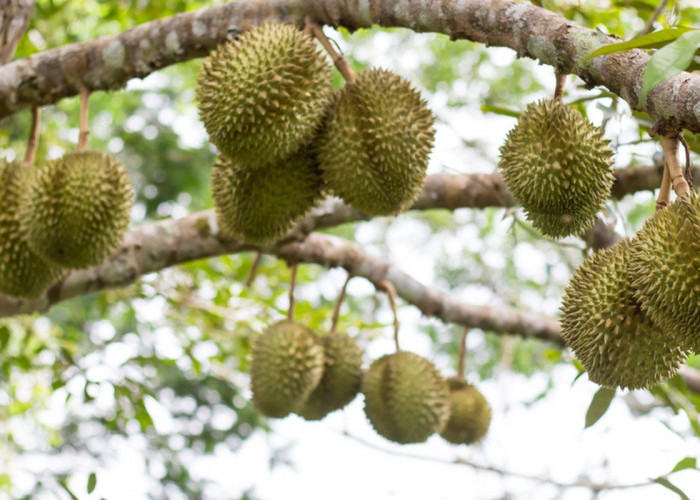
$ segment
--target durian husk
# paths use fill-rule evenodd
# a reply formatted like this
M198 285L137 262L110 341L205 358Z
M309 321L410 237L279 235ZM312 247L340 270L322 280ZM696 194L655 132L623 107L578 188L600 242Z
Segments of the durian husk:
M363 379L362 391L365 396L365 412L373 428L382 436L397 443L417 443L426 441L430 436L441 431L449 418L449 396L446 383L434 365L429 361L411 352L400 351L394 354L384 356L373 362Z
M645 313L634 295L632 284L634 277L629 267L637 240L627 239L588 257L575 273L565 291L562 306L561 324L564 341L569 346L588 373L589 379L603 386L635 389L650 387L673 376L686 357L686 349L679 347L676 332L657 327Z
M323 181L315 159L308 148L304 148L288 159L254 169L249 169L222 157L215 163L212 173L212 189L218 220L223 235L253 244L268 244L276 241L287 234L301 218L311 210L323 197Z
M478 389L461 378L453 377L447 379L450 395L450 416L444 428L440 434L447 441L454 444L473 444L482 440L487 433L491 422L491 407Z
M27 189L27 179L35 167L23 165L20 161L8 161L0 158L0 292L17 297L34 298L42 294L48 286L59 279L64 273L60 267L45 261L34 252L29 245L25 234L21 229L19 212L22 195Z
M307 420L320 420L333 411L343 408L355 398L359 391L362 377L362 360L363 352L356 340L344 333L333 332L320 338L324 348L324 367L323 376L320 382L297 413Z
M284 417L302 407L312 392L320 382L323 374L324 362L323 346L315 333L306 326L285 319L269 327L257 338L254 344L251 371L251 381L254 406L266 416L279 418Z
M602 130L594 126L577 111L555 99L539 101L529 105L519 118L515 127L509 132L500 152L499 166L506 184L516 199L523 207L536 228L547 236L558 237L580 233L593 225L597 214L610 194L613 181L613 154L607 140L603 139Z
M660 329L669 332L676 332L680 344L696 353L700 352L700 196L696 190L688 197L678 199L667 208L657 212L647 220L637 235L638 242L634 247L633 257L630 263L630 275L632 276L636 299L640 302L642 309Z
M286 158L312 139L322 120L331 96L331 75L330 66L312 38L292 25L269 23L255 27L232 40L220 46L206 59L201 68L196 91L201 119L212 141L222 153L237 163L249 167L263 166Z
M362 212L372 216L396 214L408 208L421 192L434 139L433 115L426 103L408 81L389 71L380 69L369 69L359 74L354 82L346 84L335 96L329 112L315 144L321 169L331 192Z
M84 268L96 265L112 255L122 241L130 219L130 213L133 202L133 193L126 169L114 156L97 151L70 152L62 157L33 168L21 202L20 215L22 228L33 251L51 263L68 268Z

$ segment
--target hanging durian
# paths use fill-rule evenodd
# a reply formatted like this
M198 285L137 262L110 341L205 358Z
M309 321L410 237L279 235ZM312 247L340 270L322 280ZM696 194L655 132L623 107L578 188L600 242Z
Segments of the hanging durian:
M562 304L561 324L564 341L569 346L588 373L589 379L603 386L613 387L618 386L632 389L649 387L674 375L686 356L685 350L678 346L676 331L657 327L643 311L633 294L632 283L634 278L629 267L637 240L623 240L612 247L601 250L586 259L576 272L566 289Z
M420 193L423 183L434 138L433 115L418 92L412 88L409 82L388 70L370 69L359 74L354 82L348 83L337 93L316 143L319 162L329 189L355 208L369 215L391 215L408 208Z
M61 268L43 260L29 246L25 235L20 226L19 205L22 194L27 191L27 178L34 167L24 165L19 161L10 162L0 158L0 292L17 297L33 298L38 296L52 283L61 277L62 272Z
M99 264L113 253L121 242L130 218L130 212L133 201L132 188L125 168L114 156L96 151L80 151L69 153L60 158L32 168L21 203L20 216L22 228L33 251L54 264L69 268L83 268Z
M434 365L429 361L411 352L400 351L394 354L384 356L373 362L363 380L362 391L365 397L365 412L370 422L376 431L387 439L400 443L414 443L425 442L432 434L441 432L449 417L449 396L446 383Z
M521 115L516 125L508 134L506 141L500 150L501 154L499 165L507 186L519 203L523 206L534 226L547 236L557 237L580 233L589 228L595 221L596 215L609 196L613 180L612 165L612 151L602 136L602 130L594 126L577 111L565 105L558 99L540 101L529 105Z
M447 379L450 397L450 416L445 427L440 434L444 439L454 444L473 444L483 439L489 428L491 420L491 407L478 389L460 377L452 377Z
M324 365L323 346L315 333L304 325L288 320L284 320L269 327L257 338L254 345L251 372L251 381L254 405L262 413L270 417L283 417L301 408L322 379Z
M213 144L234 162L248 167L265 165L285 159L312 139L322 119L331 95L331 72L325 57L318 51L314 40L294 26L282 24L263 24L220 46L203 63L198 81L197 92L200 116Z

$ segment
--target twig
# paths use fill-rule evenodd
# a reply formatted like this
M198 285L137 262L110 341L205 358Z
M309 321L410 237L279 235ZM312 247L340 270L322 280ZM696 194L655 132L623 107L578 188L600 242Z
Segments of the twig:
M554 99L562 102L563 96L563 92L567 77L567 74L559 72L557 69L556 74L556 84L555 88Z
M294 291L296 283L297 264L295 263L290 266L291 275L290 277L289 300L288 319L292 322L294 315L294 310L295 304Z
M400 351L399 340L399 328L400 326L398 318L397 303L397 294L396 290L394 286L389 280L384 280L379 283L379 287L387 294L394 317L394 340L397 352Z
M255 256L254 260L245 283L245 287L248 288L251 286L254 280L262 257L262 253L258 251Z
M466 352L466 340L469 328L465 326L462 330L461 340L458 361L457 378L461 380L465 380L465 376L464 374L465 370Z
M661 1L645 24L642 30L638 33L636 37L640 37L649 33L653 30L653 25L660 15L667 4L669 0L661 0Z
M338 322L339 318L341 305L343 300L345 296L347 285L354 275L348 274L347 278L342 287L338 297L335 304L332 317L332 322L330 332L332 333L336 332Z
M79 134L77 149L79 151L84 151L86 147L89 133L89 126L88 122L89 116L89 102L90 92L87 88L83 87L80 93L80 111Z
M670 202L671 186L671 181L669 169L666 163L664 161L664 167L662 179L659 192L656 203L656 211L662 210L668 206Z
M687 182L691 190L693 188L692 167L690 156L690 148L687 142L681 133L679 135L679 139L684 148L685 154L685 170L684 174Z
M671 135L662 135L661 142L665 160L667 167L668 167L672 185L677 195L681 197L690 195L690 189L688 184L685 179L683 170L678 159L678 153L680 142L678 133Z
M309 17L306 17L306 28L321 44L326 51L331 57L334 64L347 83L353 83L355 80L355 76L346 59L336 51L332 44L323 32L322 27Z
M29 166L34 164L39 141L41 122L41 111L39 107L32 107L32 121L30 133L27 143L24 159L24 163Z

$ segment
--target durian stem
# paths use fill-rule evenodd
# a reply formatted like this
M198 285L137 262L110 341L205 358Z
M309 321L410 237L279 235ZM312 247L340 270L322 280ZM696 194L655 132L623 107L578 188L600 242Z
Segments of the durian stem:
M558 71L556 73L556 83L554 95L554 99L561 102L563 98L563 92L567 77L567 74L562 73Z
M354 275L348 274L347 278L342 287L335 304L332 317L332 322L331 326L330 333L335 333L337 329L337 325L339 320L340 310L343 301L345 296L347 285Z
M389 299L390 304L394 317L394 340L397 352L401 351L400 350L399 341L399 328L400 326L398 318L397 303L397 294L396 290L394 286L389 280L384 280L379 283L380 288L385 291Z
M310 32L321 44L326 51L331 57L335 66L347 83L353 83L355 80L355 76L346 59L342 55L337 52L330 41L323 32L322 27L308 16L306 22L306 27Z
M288 319L293 322L294 316L295 300L294 295L294 291L296 284L297 263L291 264L290 270L291 274L290 278L289 299Z
M670 202L671 188L671 179L669 170L668 165L664 161L664 167L662 179L659 192L656 203L656 211L662 210L668 206Z
M86 149L89 132L88 118L89 116L89 103L90 91L86 88L82 88L80 94L80 111L79 134L77 149L79 151L83 151Z
M255 278L260 262L262 254L261 252L256 252L256 254L250 270L247 278L245 284L246 288L249 288L252 284Z
M27 143L24 159L24 163L29 166L33 165L35 160L36 154L38 147L40 130L41 120L41 112L39 107L32 107L32 121L30 133Z
M683 170L678 159L678 151L681 143L679 139L679 134L675 134L671 136L662 136L661 141L663 151L666 164L669 169L670 176L672 185L677 195L682 197L690 195L690 188L684 176Z
M462 330L461 340L458 361L457 378L461 380L465 380L465 375L466 347L466 341L467 335L469 331L468 327L464 327Z
M685 178L691 190L693 188L692 169L692 165L690 155L690 148L687 142L681 133L679 135L679 139L684 147L685 155L685 173L684 171Z

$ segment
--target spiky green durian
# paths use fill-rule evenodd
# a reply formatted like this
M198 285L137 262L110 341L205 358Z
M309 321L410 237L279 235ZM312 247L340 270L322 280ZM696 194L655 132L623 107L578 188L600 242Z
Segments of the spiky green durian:
M198 81L197 92L200 116L211 139L221 152L236 162L249 166L261 166L284 159L311 140L322 119L331 95L331 76L330 67L312 39L294 26L281 24L263 24L220 46L203 62Z
M577 111L555 99L539 101L529 105L519 118L515 127L508 133L506 141L500 150L499 166L509 190L526 211L546 215L532 217L533 223L544 234L555 237L563 236L562 232L569 228L569 234L575 234L590 227L595 221L596 215L610 194L613 179L612 164L612 151L602 136L602 130L594 126ZM547 220L548 216L566 216L571 218L563 225L558 218L551 230Z
M319 383L323 375L324 359L323 348L316 334L304 325L287 320L283 320L267 328L255 341L251 369L251 381L254 405L262 413L268 416L281 418L300 408Z
M286 160L253 169L245 168L223 157L218 160L214 166L212 174L212 191L219 223L223 234L252 244L266 244L274 242L290 231L296 222L306 214L323 196L323 182L315 161L308 149L304 149Z
M125 167L113 156L96 151L71 152L56 160L50 161L33 169L22 198L20 212L22 228L33 251L54 264L69 268L83 268L99 264L113 253L121 242L130 218L130 212L133 201L132 189Z
M337 93L316 143L319 162L329 189L355 208L370 215L391 215L406 209L416 198L421 190L434 138L433 115L420 95L408 82L392 72L379 69L372 69L361 72L353 83L348 83Z
M450 416L444 429L440 434L444 439L454 444L472 444L481 440L486 434L489 428L491 420L491 407L479 390L461 378L451 376L447 381L450 393Z
M28 245L25 234L21 229L19 213L20 198L27 189L27 179L34 167L26 166L19 161L9 162L0 158L0 291L6 294L19 297L32 298L39 296L49 285L62 276L61 268L43 260Z
M633 257L630 263L630 271L636 298L641 304L643 310L660 329L669 332L673 331L679 333L679 343L700 354L700 311L698 307L700 303L700 195L694 191L689 197L680 198L664 210L659 211L649 218L637 235L638 242L634 247Z
M371 424L378 433L388 439L400 443L414 443L423 442L433 434L442 430L449 416L449 396L446 383L432 363L414 353L401 351L394 354L384 356L373 362L363 379L362 391L365 396L365 412Z
M554 238L558 238L573 235L580 235L586 231L596 221L596 213L590 214L586 214L575 211L571 213L559 214L553 214L530 211L525 213L526 217L532 224L537 229L544 235Z
M589 379L601 385L611 387L618 386L632 389L649 387L672 376L686 357L686 352L678 344L675 332L658 328L644 312L633 295L632 283L633 277L628 264L632 258L635 240L623 240L612 247L601 250L586 259L576 272L566 289L562 304L561 324L564 341L573 351L588 373Z
M297 413L308 420L317 420L321 419L331 412L344 407L357 395L360 387L362 371L362 360L363 352L356 340L344 333L333 332L321 338L324 349L324 357L325 361L323 375L321 381L311 394L306 402Z

